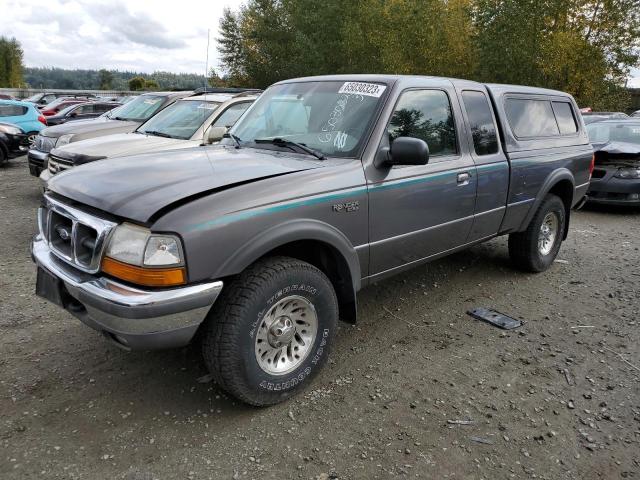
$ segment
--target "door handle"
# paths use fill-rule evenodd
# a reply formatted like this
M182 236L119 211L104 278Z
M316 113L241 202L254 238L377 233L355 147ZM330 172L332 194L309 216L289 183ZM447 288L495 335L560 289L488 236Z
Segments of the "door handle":
M467 172L462 172L464 173L459 173L457 176L457 182L459 186L461 186L468 185L471 177L471 174Z

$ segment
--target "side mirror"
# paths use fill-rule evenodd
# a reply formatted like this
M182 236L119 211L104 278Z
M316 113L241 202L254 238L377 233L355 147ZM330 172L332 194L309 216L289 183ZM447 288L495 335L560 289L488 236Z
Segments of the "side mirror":
M398 137L391 143L391 147L383 149L379 152L375 162L376 166L389 165L426 165L429 160L429 149L427 143L423 140L411 137Z
M78 113L74 111L75 112L71 112L69 115L69 117L77 117L78 115Z
M221 126L215 127L211 126L208 132L207 139L207 143L210 144L218 142L222 139L224 134L227 132L228 128Z

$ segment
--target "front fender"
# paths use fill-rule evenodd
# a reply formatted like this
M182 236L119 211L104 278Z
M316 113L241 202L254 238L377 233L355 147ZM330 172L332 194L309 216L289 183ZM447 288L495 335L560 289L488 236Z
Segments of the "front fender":
M218 276L226 276L238 274L251 264L271 251L286 244L297 241L316 241L324 243L336 249L342 256L348 266L355 291L359 290L361 285L361 271L357 252L347 237L338 229L324 222L310 219L298 219L276 225L251 238L236 250L234 254L221 266Z

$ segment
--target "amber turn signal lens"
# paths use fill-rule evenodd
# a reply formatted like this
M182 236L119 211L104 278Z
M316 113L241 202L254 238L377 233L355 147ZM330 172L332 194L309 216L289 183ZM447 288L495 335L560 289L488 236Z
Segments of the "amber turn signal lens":
M163 269L155 268L145 268L121 262L105 256L102 262L102 271L105 273L126 281L140 285L156 287L182 285L186 283L186 273L184 267Z

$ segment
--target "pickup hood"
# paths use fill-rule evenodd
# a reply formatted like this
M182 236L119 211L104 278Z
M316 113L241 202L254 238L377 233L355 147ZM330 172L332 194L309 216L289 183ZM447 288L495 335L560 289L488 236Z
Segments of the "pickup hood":
M74 134L72 141L74 141L106 135L118 133L124 133L134 131L141 123L137 122L115 120L105 117L98 117L98 118L87 120L79 120L70 122L63 124L45 128L40 134L48 137L57 138L63 135L70 134Z
M292 155L248 148L236 149L232 147L215 146L195 148L120 158L108 161L99 161L55 175L48 183L48 190L70 199L120 217L146 224L156 212L172 204L193 196L197 196L232 187L236 184L258 181L265 178L321 167L323 163L300 155Z
M93 138L72 143L56 149L53 153L58 156L72 160L76 157L103 157L110 158L140 154L180 148L186 148L200 145L201 141L186 140L161 137L135 133L121 133Z

